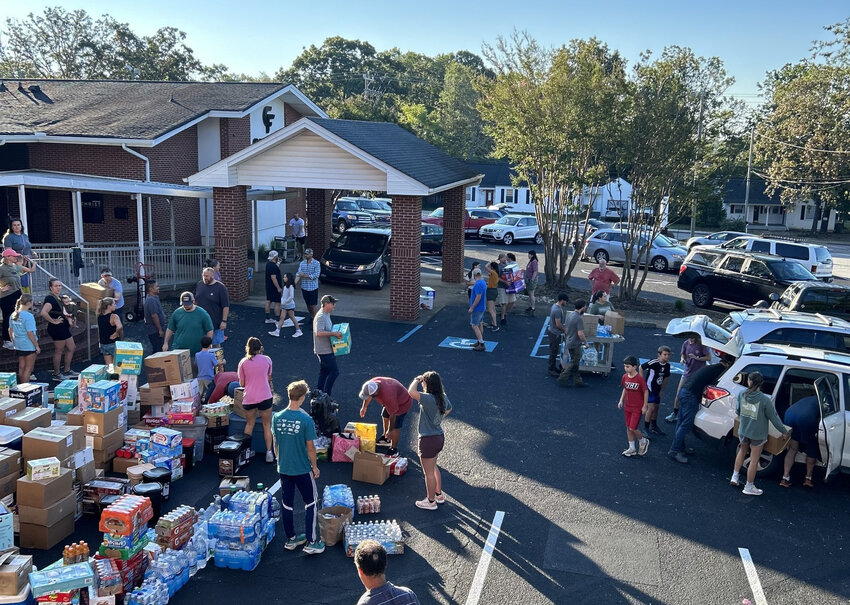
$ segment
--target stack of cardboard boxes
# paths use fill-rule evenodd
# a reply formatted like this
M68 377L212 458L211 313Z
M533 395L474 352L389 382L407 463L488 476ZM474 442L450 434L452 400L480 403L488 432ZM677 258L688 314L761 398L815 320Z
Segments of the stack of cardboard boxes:
M185 349L180 349L171 351L155 353L144 359L144 365L147 373L148 383L140 387L140 397L142 418L150 427L168 423L168 415L172 410L172 386L182 385L193 380L194 376L190 351ZM195 382L195 391L197 391L197 382ZM186 389L177 392L186 393Z
M111 460L115 458L116 452L123 444L124 433L126 426L126 413L119 397L121 386L118 381L99 381L89 386L88 391L90 404L83 414L83 420L86 436L86 446L92 448L96 468L107 470L111 469Z

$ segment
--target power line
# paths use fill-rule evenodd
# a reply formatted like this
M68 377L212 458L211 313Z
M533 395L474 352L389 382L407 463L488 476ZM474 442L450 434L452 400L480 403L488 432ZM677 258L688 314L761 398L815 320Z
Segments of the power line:
M825 180L784 179L777 177L772 177L752 169L753 174L772 182L788 183L796 185L810 185L814 186L823 185L829 185L838 186L846 184L850 184L850 177L836 177L835 179Z
M850 151L834 150L811 148L806 147L774 138L762 133L756 133L757 136L770 140L779 144L794 148L800 149L805 151L846 155L850 155Z

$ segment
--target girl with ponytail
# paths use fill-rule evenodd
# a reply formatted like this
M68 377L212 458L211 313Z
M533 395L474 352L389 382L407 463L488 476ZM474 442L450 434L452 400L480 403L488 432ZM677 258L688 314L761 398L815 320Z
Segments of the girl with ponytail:
M18 359L18 365L17 380L19 384L31 381L31 377L37 355L41 352L37 340L35 319L31 311L34 298L29 294L22 294L16 301L14 311L10 317L9 338L13 343Z
M244 389L242 404L245 411L246 423L244 429L245 438L250 443L252 439L253 431L257 416L261 418L266 449L265 459L266 463L273 463L275 459L272 444L271 420L273 399L272 386L272 360L267 356L263 354L263 345L257 337L249 337L245 346L245 356L239 363L237 371L239 383Z
M420 403L419 434L419 455L425 478L427 497L415 503L417 507L428 510L435 510L446 501L442 493L441 477L436 458L444 446L444 433L442 427L442 419L452 411L452 404L446 396L440 375L433 371L429 371L413 379L408 390L411 398ZM424 392L419 391L419 385L424 385Z

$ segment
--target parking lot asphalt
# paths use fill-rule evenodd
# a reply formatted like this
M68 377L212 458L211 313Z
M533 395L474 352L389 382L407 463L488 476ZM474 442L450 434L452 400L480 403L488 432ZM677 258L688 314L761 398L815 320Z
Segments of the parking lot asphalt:
M545 317L511 317L507 328L486 337L497 346L485 354L441 345L448 337L470 338L465 307L449 305L433 315L420 329L410 324L351 318L352 354L339 359L341 375L334 388L342 424L358 417L357 391L373 375L390 375L405 383L424 370L438 370L456 410L445 421L446 447L439 459L448 503L436 511L419 510L412 503L423 496L424 484L415 451L417 413L412 413L402 433L401 454L411 458L408 473L377 486L351 481L351 465L320 462L319 491L328 484L348 483L357 495L380 494L383 513L361 519L398 519L408 536L405 555L389 557L388 579L414 589L422 603L737 603L754 597L737 549L749 549L769 603L846 603L850 596L845 550L850 528L845 520L847 478L805 492L802 487L781 489L775 479L756 480L765 493L759 499L745 496L728 485L731 462L715 444L690 439L697 452L687 466L666 459L673 426L662 424L668 435L654 438L646 457L625 459L620 454L626 445L622 413L617 408L620 370L608 377L588 376L588 389L561 388L546 372L545 344L539 337ZM236 602L244 599L304 603L354 603L362 590L352 562L338 545L315 557L284 550L280 531L253 573L217 569L212 562L171 599L172 604ZM225 350L229 368L235 368L248 335L260 335L274 364L274 383L279 394L292 379L316 380L317 368L309 331L300 339L268 337L261 309L234 305ZM218 483L216 458L209 454L202 464L173 486L169 507L184 503L200 507L211 501ZM681 343L655 330L626 327L625 342L616 346L615 360L631 353L646 359L663 343L677 350ZM488 571L475 582L485 542L499 512L505 513ZM255 459L246 470L253 483L274 484L275 468ZM94 520L85 517L73 538L99 543ZM668 413L677 381L674 375L663 399L662 415ZM35 554L37 564L55 560L55 551ZM371 406L366 420L379 423L379 407ZM480 600L468 601L473 585L480 588ZM344 301L333 319L346 320Z

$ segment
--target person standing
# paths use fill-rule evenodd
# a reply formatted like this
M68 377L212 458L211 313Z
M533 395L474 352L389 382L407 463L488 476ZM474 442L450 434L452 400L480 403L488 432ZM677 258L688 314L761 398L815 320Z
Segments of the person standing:
M528 261L524 275L524 284L525 290L529 298L529 305L525 312L533 316L535 312L535 292L538 281L539 273L539 264L536 251L528 250Z
M155 279L147 279L145 282L145 290L146 294L143 309L148 338L151 345L152 352L159 352L162 348L164 338L166 323L164 311L159 296L159 286Z
M658 427L657 420L661 397L671 374L669 359L671 351L668 346L660 346L657 350L657 359L649 360L641 365L643 372L643 377L649 389L649 394L647 402L647 409L644 422L644 427L647 432L661 436L666 434Z
M22 256L22 266L30 266L30 260L38 257L32 250L30 240L23 230L23 224L20 218L11 218L9 227L2 240L3 248L11 248L17 252ZM30 293L31 276L25 272L21 277L22 289L22 293Z
M330 313L334 310L337 299L329 295L324 295L321 300L321 309L313 319L313 335L314 353L317 357L319 362L319 373L316 388L330 396L335 381L339 374L339 371L330 339L331 336L342 338L342 333L333 330L333 323Z
M804 487L813 488L813 471L816 463L821 457L818 439L818 431L821 413L817 395L812 395L801 399L787 409L784 416L784 423L791 427L791 438L784 461L784 470L780 485L787 488L792 486L790 474L798 451L802 451L805 455L806 472L803 484Z
M123 326L118 315L115 311L115 299L110 297L106 297L100 300L98 307L99 349L104 358L104 362L107 366L110 374L113 373L114 367L109 366L113 366L116 350L116 341L123 336Z
M476 343L471 349L475 351L486 351L483 335L483 317L486 306L486 295L487 285L482 277L480 269L476 267L472 271L471 279L475 280L470 293L470 305L469 309L470 321L470 325L476 337Z
M746 484L741 492L746 495L759 496L764 492L755 486L754 482L760 456L768 437L769 423L774 425L784 436L789 432L779 417L771 397L760 390L764 380L760 372L754 371L747 374L748 389L738 395L736 411L739 417L739 448L735 460L730 485L740 488L740 477L739 472L745 459L749 456L750 462L748 466Z
M103 287L113 289L113 298L115 299L116 311L120 311L124 306L123 287L121 282L119 279L115 279L111 271L108 267L103 267L101 271L101 279L96 283Z
M294 217L289 220L289 225L296 243L296 260L301 260L304 253L304 246L306 242L306 235L305 222L296 210Z
M507 265L517 266L517 261L516 256L512 253L507 253L505 262L502 266L503 273L500 277L500 285L504 288L499 292L504 294L504 303L501 307L501 325L506 325L507 321L507 316L516 304L517 296L515 292L508 293L506 289L513 284L504 279L508 274Z
M610 295L601 289L593 294L590 306L589 307L588 313L592 315L599 315L603 316L610 311L614 311L614 307L610 301Z
M445 498L442 493L441 476L437 463L437 458L444 446L445 439L441 420L452 411L452 405L445 393L442 380L437 372L430 371L414 378L408 389L409 396L420 404L418 451L426 485L426 498L415 502L417 507L428 510L436 510L439 504L445 503ZM421 384L424 388L424 392L418 391Z
M499 265L495 260L486 265L487 273L486 306L486 310L491 318L490 329L495 332L500 330L500 326L496 314L495 307L499 294L498 286L499 282Z
M365 418L369 404L374 398L382 407L382 414L383 434L376 442L376 444L383 445L389 444L388 456L397 456L400 433L406 415L412 405L412 398L408 391L398 380L388 377L373 377L361 386L359 397L363 402L360 411L360 417Z
M36 326L35 319L31 311L34 298L29 294L22 294L16 302L16 306L10 320L9 336L14 346L18 360L17 380L19 384L29 382L33 371L36 358L41 351L36 334Z
M688 464L688 458L684 455L693 451L686 448L685 439L692 431L695 417L700 405L702 394L706 386L716 383L720 376L732 365L734 358L724 353L718 364L704 366L689 376L687 380L683 379L684 383L679 392L680 409L673 442L667 455L678 463Z
M201 340L201 350L195 354L195 364L198 370L197 375L198 386L202 404L206 404L208 399L214 388L214 381L216 373L216 367L218 363L215 353L211 350L212 342L210 337L204 336Z
M497 258L497 280L496 284L497 292L497 299L495 304L500 307L500 315L499 325L503 326L507 324L506 315L506 310L508 303L508 296L506 292L507 282L504 278L505 276L505 269L508 263L506 254L500 253Z
M318 280L320 273L320 263L313 259L313 250L307 247L304 251L304 259L300 262L296 276L301 282L302 296L308 311L312 319L315 319L318 299Z
M360 579L366 591L358 601L356 605L419 605L419 600L413 591L406 587L396 586L386 580L387 556L386 550L381 543L375 540L364 540L355 548L354 560Z
M709 348L702 344L701 337L697 334L692 334L682 345L680 357L680 362L685 365L685 369L679 382L674 400L674 407L672 412L664 419L669 423L676 423L680 405L679 393L687 378L700 369L705 366L710 359L711 354Z
M284 549L293 550L306 542L303 552L307 554L321 554L326 546L319 536L317 528L317 505L318 495L315 481L320 476L314 442L316 438L315 424L309 414L301 408L309 389L308 384L302 380L290 383L287 387L289 406L273 416L273 429L274 447L281 484L282 509L281 513L286 539ZM293 520L294 494L296 487L300 493L304 503L305 515L305 534L296 534Z
M628 356L623 361L625 373L621 379L622 392L617 407L624 410L625 420L627 432L628 446L621 454L626 457L638 455L642 456L646 454L649 445L649 441L638 428L641 415L646 413L649 389L643 377L638 371L639 360L633 356Z
M217 281L222 281L221 271L221 267L220 263L217 259L211 258L206 261L204 268L212 268L214 272L214 279Z
M213 347L220 345L225 341L224 332L227 327L229 312L229 298L226 286L221 282L215 279L215 271L211 268L205 268L202 274L202 280L196 285L195 294L196 304L208 313L214 327L212 338Z
M49 293L44 299L41 310L40 315L47 323L47 331L54 343L53 364L53 381L77 378L79 374L71 370L71 363L75 350L75 344L70 330L74 322L67 311L61 296L62 285L60 280L52 277L48 282ZM63 356L66 373L61 373Z
M165 334L162 350L168 352L170 340L172 349L188 349L193 357L200 349L201 338L206 335L212 338L213 334L213 324L207 311L196 305L194 295L187 291L182 293L180 298L181 306L174 311L169 320Z
M558 377L560 373L557 368L558 357L560 352L560 347L565 335L565 320L566 322L565 308L569 298L567 293L559 293L557 302L552 305L550 311L547 334L549 342L548 375Z
M6 248L2 253L2 264L0 264L0 311L2 311L3 348L14 351L14 346L9 337L9 324L11 316L15 309L16 303L22 293L21 274L35 272L35 266L29 267L22 266L17 262L22 256L12 248Z
M582 300L574 302L574 310L567 319L565 326L565 349L569 352L570 360L569 367L563 369L558 379L560 386L569 386L582 387L586 386L579 372L579 367L583 347L589 345L583 330L583 321L582 317L587 307L587 302Z
M292 321L295 331L292 337L295 338L301 337L303 333L298 323L295 313L294 286L294 279L291 273L284 273L281 280L282 290L282 295L280 303L282 308L280 316L274 330L268 332L268 334L276 337L280 337L280 330L284 323L287 317Z
M266 292L265 311L266 316L265 323L270 324L275 324L280 316L281 298L282 293L281 276L281 272L279 266L279 257L277 251L273 250L268 252L268 257L265 269L265 288ZM272 305L274 306L274 315L270 314Z
M612 286L618 284L621 279L611 269L607 267L607 261L604 259L598 259L598 266L591 271L588 277L591 287L591 296L600 290L610 294Z
M472 289L474 285L476 280L473 276L475 269L480 267L480 262L474 261L471 266L470 270L465 274L464 281L467 287L467 291L468 297L471 302L472 299Z
M245 346L245 357L240 361L237 369L240 385L244 388L244 392L242 404L246 414L246 423L244 429L245 438L249 444L252 440L253 430L258 413L261 419L266 449L265 462L270 463L274 462L274 457L271 430L271 415L273 400L273 396L271 388L272 378L272 360L267 356L263 354L263 347L261 341L255 337L249 337Z

